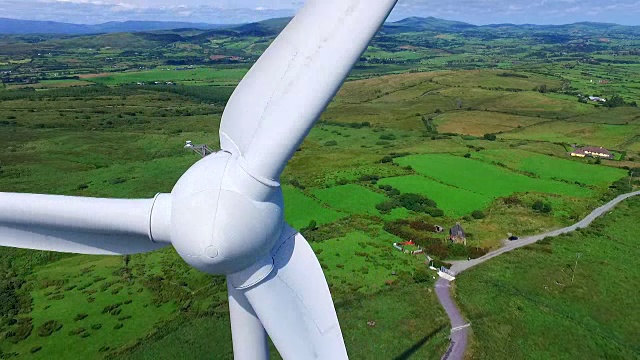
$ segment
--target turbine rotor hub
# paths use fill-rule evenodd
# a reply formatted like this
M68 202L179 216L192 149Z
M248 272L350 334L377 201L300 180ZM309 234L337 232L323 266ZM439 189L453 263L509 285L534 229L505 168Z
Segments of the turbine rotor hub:
M283 197L279 183L253 176L243 167L243 159L228 152L218 152L202 159L187 171L178 182L172 192L171 227L171 243L187 263L200 270L212 274L230 274L240 272L271 259L270 251L279 237L284 224L283 211Z

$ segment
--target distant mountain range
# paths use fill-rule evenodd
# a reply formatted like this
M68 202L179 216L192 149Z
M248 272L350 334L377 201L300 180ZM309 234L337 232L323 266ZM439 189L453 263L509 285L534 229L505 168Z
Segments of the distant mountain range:
M20 20L4 18L0 18L0 34L53 34L76 35L107 33L130 32L168 30L184 28L211 29L217 29L230 26L228 25L221 25L201 23L179 22L141 21L110 22L94 25L75 24L49 21L42 21Z
M209 30L222 33L226 32L243 35L266 36L277 34L289 22L290 18L273 19L249 24L227 25L200 23L179 22L143 21L109 22L95 25L90 25L43 21L20 20L4 18L0 18L0 34L46 34L81 35L107 33L137 32L183 29L194 29ZM462 32L477 29L506 28L535 28L564 29L595 28L608 29L620 27L640 29L640 27L631 27L613 24L584 22L565 25L538 25L526 24L522 25L506 24L496 24L479 26L457 21L444 20L432 17L425 18L419 17L411 17L399 21L386 23L383 30L387 33L395 33L429 31L456 32Z

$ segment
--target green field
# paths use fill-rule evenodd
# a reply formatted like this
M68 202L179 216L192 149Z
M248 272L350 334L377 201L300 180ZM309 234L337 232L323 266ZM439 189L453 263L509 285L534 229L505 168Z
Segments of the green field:
M502 256L457 277L455 290L456 300L472 325L472 342L470 353L474 359L538 359L543 358L636 359L640 354L640 323L635 320L640 312L640 304L636 300L640 275L637 265L637 235L639 231L640 200L633 199L622 204L612 213L598 220L587 230L521 249ZM576 254L582 254L576 268Z
M323 202L334 208L350 214L370 214L375 215L379 214L375 207L378 204L386 200L385 196L358 185L352 184L339 186L327 189L318 189L313 191L314 195Z
M449 185L494 198L522 192L537 192L573 196L582 196L586 197L592 194L590 190L576 186L552 180L533 178L504 169L473 159L467 159L463 157L443 154L429 154L425 155L417 155L400 158L396 160L401 166L411 166L418 173Z
M294 187L284 186L283 191L287 205L285 208L285 219L290 225L296 228L302 228L308 225L312 220L320 224L330 223L343 216L345 216L323 205L317 201L307 196L302 192Z
M104 76L90 77L85 80L101 84L108 85L134 84L138 82L149 84L156 82L170 82L193 85L214 84L234 85L238 83L246 73L247 69L227 69L205 68L197 68L182 70L176 70L178 67L173 66L159 69L145 71L105 74Z
M35 359L49 359L52 353L65 353L71 347L75 348L74 355L80 358L91 358L102 352L133 341L142 334L152 331L157 324L153 322L136 321L140 318L155 318L157 322L167 318L177 309L174 302L156 303L152 293L144 287L141 273L148 264L130 263L136 267L128 284L123 284L124 279L119 273L123 265L122 259L115 257L72 257L41 268L32 274L29 281L37 285L31 292L33 299L32 310L28 315L34 327L33 333L27 340L19 342L12 350L25 355L33 348L42 346L42 350L29 357ZM46 322L54 320L59 322L63 327L49 336L39 336L37 329ZM104 313L104 309L109 306L119 304L116 310ZM195 278L202 278L201 274ZM81 313L83 318L79 319Z
M433 200L437 203L439 208L445 211L446 215L453 217L460 217L471 213L476 210L480 210L486 208L492 199L491 197L460 188L444 184L423 176L417 175L410 175L383 179L379 184L386 185L390 185L404 193L416 193L424 195Z
M626 176L627 172L621 169L585 163L583 160L576 160L570 159L568 155L566 159L562 159L520 150L488 150L474 154L474 158L480 159L487 162L504 164L512 169L523 171L533 174L545 179L563 180L569 182L577 182L583 184L601 187L606 187L610 184Z

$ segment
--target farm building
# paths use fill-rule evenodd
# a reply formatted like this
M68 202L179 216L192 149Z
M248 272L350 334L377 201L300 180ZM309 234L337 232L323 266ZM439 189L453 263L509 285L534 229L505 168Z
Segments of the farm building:
M590 146L588 147L578 148L574 148L570 155L574 157L579 157L583 158L588 157L594 157L608 159L613 159L615 155L608 150L604 148L600 147L594 147Z
M450 229L450 240L456 243L461 243L466 245L466 235L464 230L460 223L457 223L454 227Z

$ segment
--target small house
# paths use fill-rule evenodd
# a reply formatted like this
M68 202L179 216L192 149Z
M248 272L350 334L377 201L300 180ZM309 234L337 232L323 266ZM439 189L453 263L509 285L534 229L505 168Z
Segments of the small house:
M450 229L450 240L456 243L466 244L466 235L464 230L460 223L457 223L455 226Z
M589 147L578 148L574 148L570 155L574 157L582 157L580 158L590 157L608 159L614 159L614 154L608 150L602 147L588 146Z

